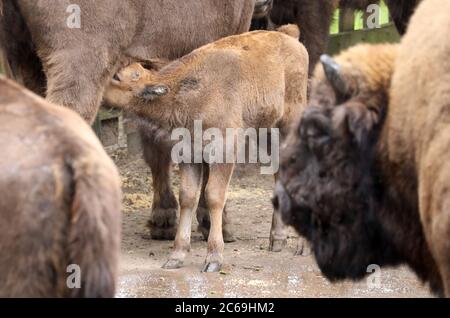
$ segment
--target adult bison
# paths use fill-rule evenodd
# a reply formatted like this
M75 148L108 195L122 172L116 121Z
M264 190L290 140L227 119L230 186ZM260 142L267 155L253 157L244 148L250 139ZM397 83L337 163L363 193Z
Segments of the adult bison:
M333 14L338 5L345 8L364 10L371 4L379 3L379 0L277 0L273 0L273 8L268 16L264 16L253 20L252 29L273 29L278 25L283 25L289 23L295 23L299 25L302 31L301 37L301 41L306 47L310 56L310 75L319 59L320 55L326 51L329 36L329 32ZM386 2L389 7L391 14L397 28L401 34L405 33L407 24L416 6L422 0L387 0Z
M60 0L0 0L0 51L7 74L35 92L46 96L48 101L75 109L87 122L93 122L101 101L105 86L126 60L148 60L156 58L176 59L207 43L229 35L246 32L249 28L256 1L263 6L264 0L163 0L141 0L127 1L117 0L77 0L77 6L70 6L70 1ZM154 190L153 210L150 222L152 237L172 239L175 235L178 204L171 188L170 138L156 125L148 122L141 127L144 156L152 171ZM209 223L205 200L202 194L198 216L202 233L208 233ZM231 237L224 223L224 238L229 241ZM76 26L78 9L80 28Z
M323 273L332 280L347 278L363 278L370 263L385 266L406 263L439 295L450 296L450 167L447 159L450 155L450 41L448 35L450 24L447 15L450 10L450 3L437 0L424 0L413 17L400 47L356 47L333 60L326 56L322 58L325 72L318 69L313 84L311 103L304 115L298 129L293 131L283 156L275 203L286 222L295 226L297 230L311 241L316 259Z
M120 179L117 169L88 125L73 111L51 104L29 92L15 83L0 76L0 148L2 152L0 159L0 220L0 297L114 297L117 279L120 250L121 224L121 198Z

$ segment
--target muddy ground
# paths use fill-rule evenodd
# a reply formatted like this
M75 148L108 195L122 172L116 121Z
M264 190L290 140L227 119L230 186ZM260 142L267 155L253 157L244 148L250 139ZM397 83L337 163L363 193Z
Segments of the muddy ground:
M273 253L268 251L268 241L272 210L270 200L272 193L273 177L260 175L258 167L252 166L239 167L234 175L229 193L228 207L233 228L237 241L225 245L225 264L221 273L206 274L200 273L206 253L206 244L196 229L196 223L194 219L192 248L183 269L175 270L165 270L161 268L171 251L173 242L149 240L146 224L149 217L152 202L151 173L141 158L124 158L119 155L116 159L122 175L124 194L123 240L120 278L117 297L357 297L430 297L427 287L422 284L409 269L405 267L395 269L381 268L380 286L369 286L367 281L332 284L322 276L312 256L294 256L298 238L291 230L287 246L282 253ZM174 185L178 186L178 178L175 172Z

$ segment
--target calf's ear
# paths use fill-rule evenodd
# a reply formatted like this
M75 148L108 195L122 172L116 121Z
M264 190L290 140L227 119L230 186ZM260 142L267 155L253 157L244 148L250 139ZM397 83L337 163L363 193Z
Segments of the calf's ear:
M138 96L146 100L151 101L159 97L166 95L169 91L169 90L168 86L161 84L157 85L146 85L143 90L139 92Z

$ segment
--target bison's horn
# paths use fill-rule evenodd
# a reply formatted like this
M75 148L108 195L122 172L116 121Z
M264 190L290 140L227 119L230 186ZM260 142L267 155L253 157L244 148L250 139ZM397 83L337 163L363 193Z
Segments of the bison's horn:
M321 56L320 60L323 66L326 77L334 89L339 95L343 96L347 95L348 91L347 85L340 72L341 67L333 58L325 54Z

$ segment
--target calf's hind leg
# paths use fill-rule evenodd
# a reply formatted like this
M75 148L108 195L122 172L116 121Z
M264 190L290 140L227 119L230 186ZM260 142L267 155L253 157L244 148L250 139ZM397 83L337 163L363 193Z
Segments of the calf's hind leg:
M186 256L190 250L191 230L193 214L195 213L197 202L197 194L201 187L201 174L202 166L199 164L180 164L180 192L179 196L180 206L180 219L174 245L174 249L168 261L162 267L166 269L174 269L182 267Z
M203 178L202 186L199 203L197 209L198 231L201 232L205 240L209 240L208 239L210 228L210 221L209 212L206 200L205 191L209 176L209 164L203 164ZM228 215L227 214L227 209L226 204L223 210L223 226L222 230L223 234L223 238L225 243L235 242L236 240L233 235L230 228Z
M211 225L208 240L208 249L203 272L218 272L221 268L223 261L224 241L222 233L223 210L225 206L227 190L234 168L234 164L214 164L210 166L210 172L205 192L206 201L210 215Z

